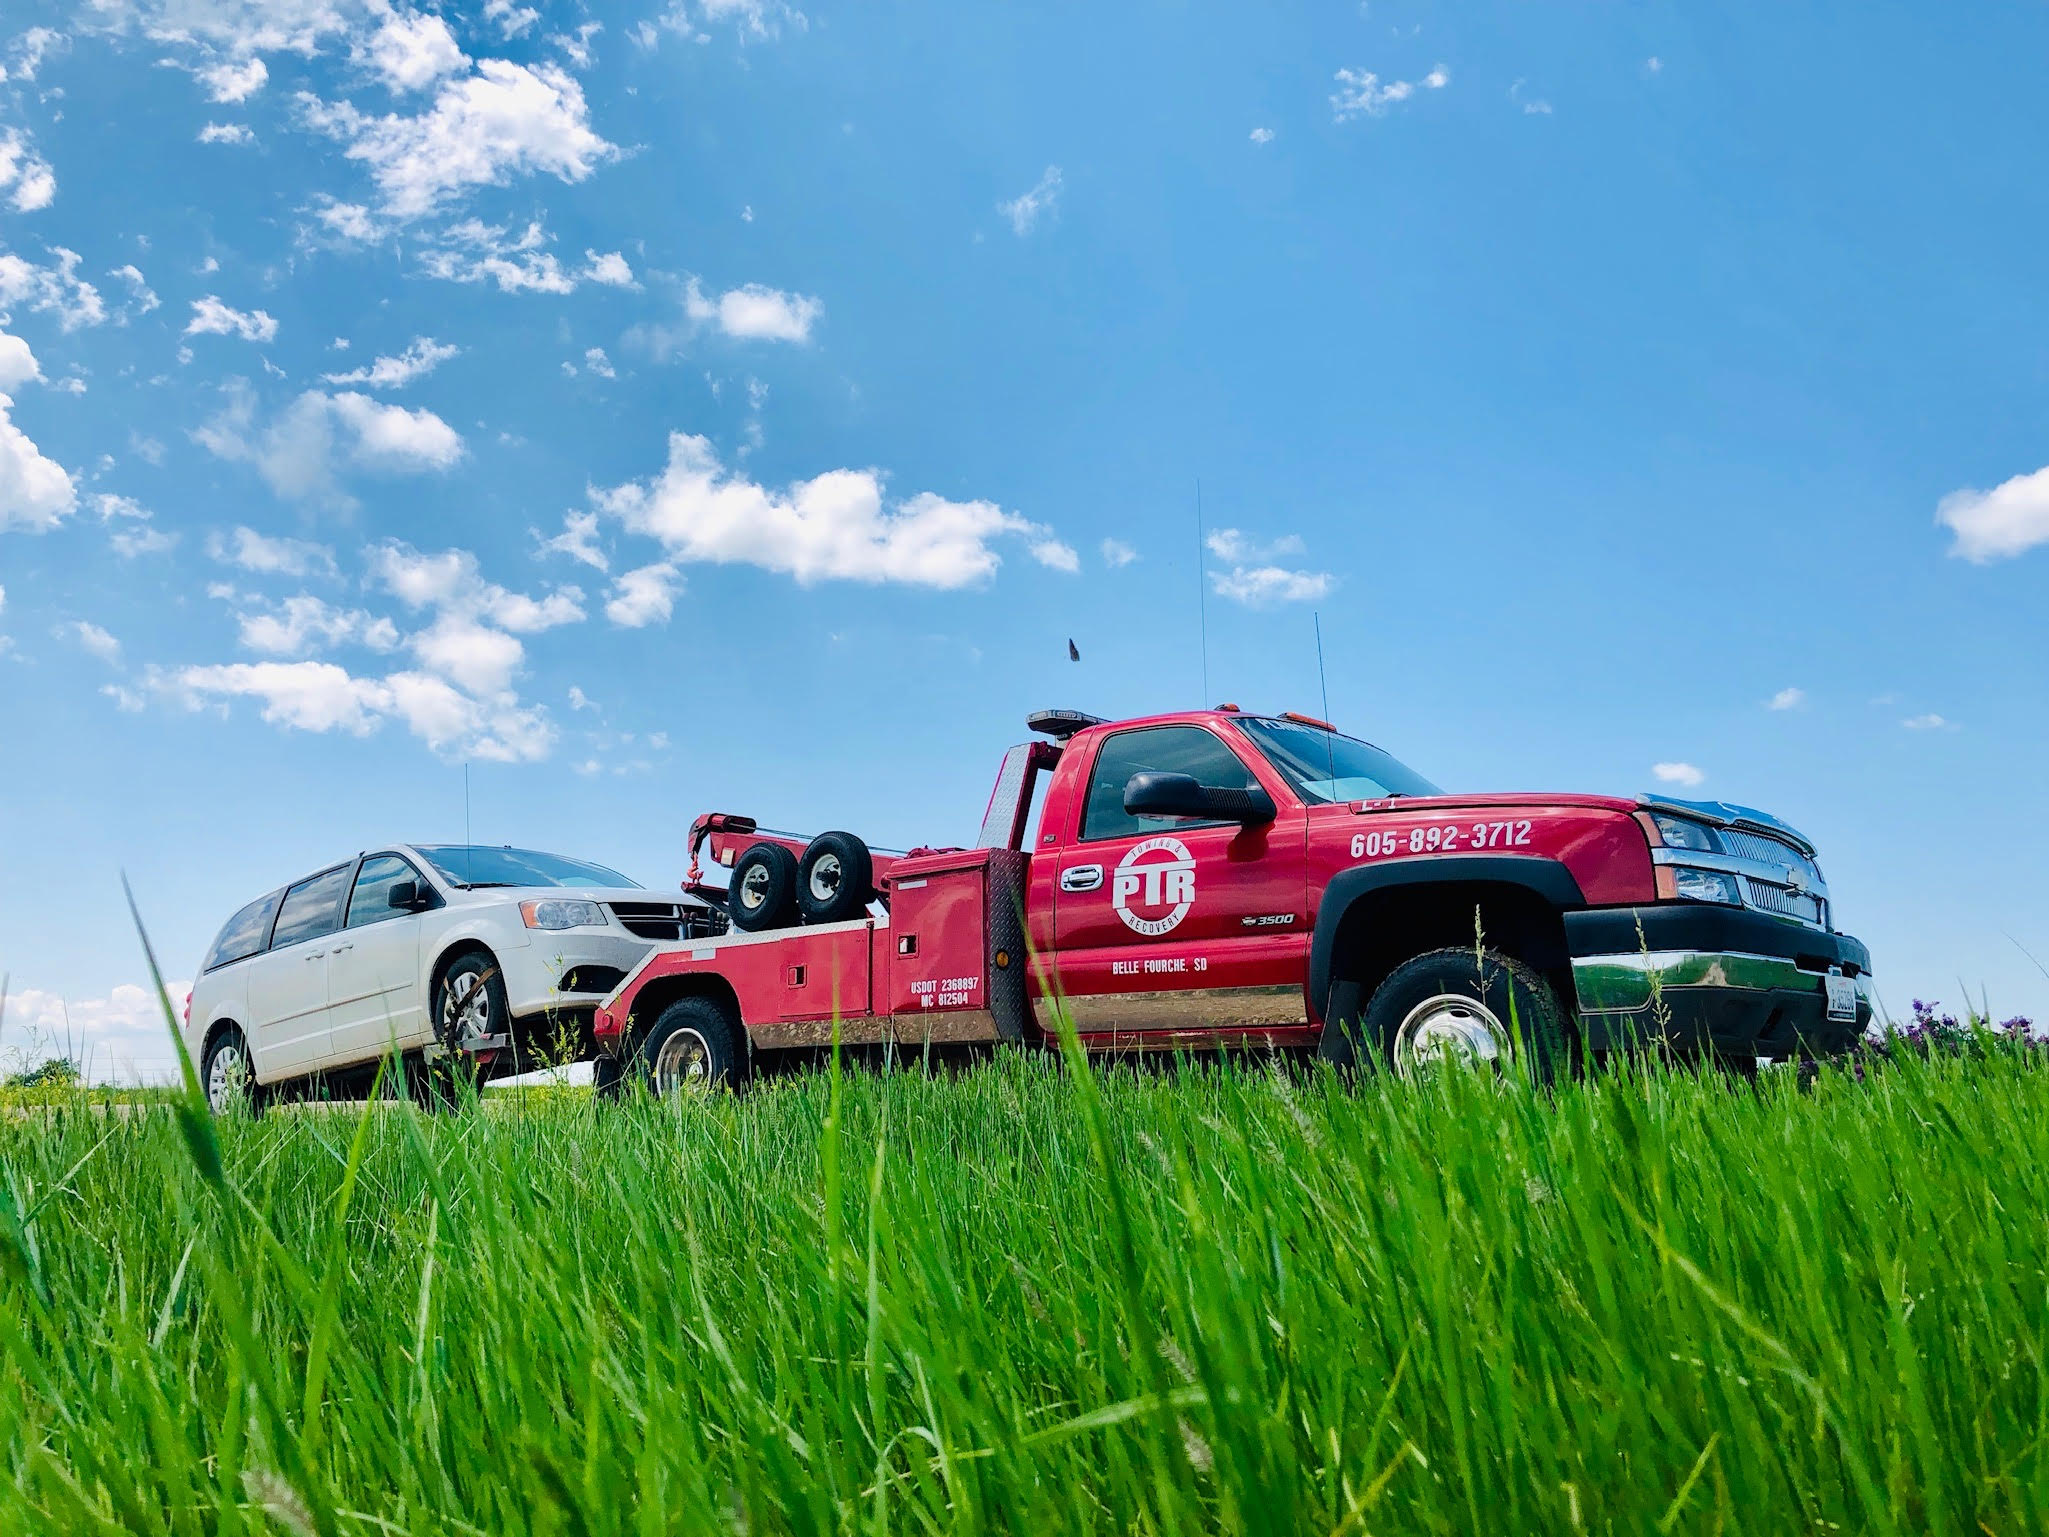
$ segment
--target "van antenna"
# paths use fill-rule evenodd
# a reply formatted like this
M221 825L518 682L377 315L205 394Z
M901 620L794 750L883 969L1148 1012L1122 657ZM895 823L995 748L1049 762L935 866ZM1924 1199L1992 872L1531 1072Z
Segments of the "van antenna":
M464 766L465 838L464 855L466 882L473 874L473 842L471 830L470 785L470 765L466 759Z
M1195 484L1195 503L1197 530L1196 570L1198 597L1202 689L1199 702L1201 708L1208 708L1211 697L1207 669L1206 600L1203 517L1199 476Z
M1322 714L1326 727L1326 740L1330 779L1330 791L1333 802L1337 799L1337 784L1334 761L1334 745L1335 729L1330 712L1320 627L1320 612L1313 612L1313 621L1315 628L1316 650L1322 706Z

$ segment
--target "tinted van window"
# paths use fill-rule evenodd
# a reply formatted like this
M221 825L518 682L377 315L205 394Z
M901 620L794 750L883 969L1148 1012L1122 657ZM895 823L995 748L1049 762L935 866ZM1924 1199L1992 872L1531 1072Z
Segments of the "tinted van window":
M209 970L246 958L263 949L272 917L277 909L282 892L274 891L236 912L223 927L204 960L202 970Z
M1107 739L1099 752L1087 798L1082 837L1087 841L1160 831L1160 820L1135 818L1124 810L1123 797L1128 780L1137 773L1151 771L1187 774L1205 786L1238 789L1256 788L1258 780L1228 746L1211 732L1195 726L1164 726L1120 733Z
M392 887L400 882L416 882L422 886L426 885L409 862L397 855L378 855L364 860L355 882L348 906L346 926L353 928L405 915L404 911L390 907L389 894Z
M271 945L275 949L332 932L340 927L343 900L349 885L350 866L341 866L291 886L284 896Z

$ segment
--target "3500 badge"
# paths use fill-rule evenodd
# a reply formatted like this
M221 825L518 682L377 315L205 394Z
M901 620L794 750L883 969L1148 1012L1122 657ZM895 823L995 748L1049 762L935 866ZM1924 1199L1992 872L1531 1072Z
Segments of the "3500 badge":
M1532 824L1528 819L1469 824L1446 824L1354 834L1349 845L1353 859L1465 849L1523 846L1530 842Z

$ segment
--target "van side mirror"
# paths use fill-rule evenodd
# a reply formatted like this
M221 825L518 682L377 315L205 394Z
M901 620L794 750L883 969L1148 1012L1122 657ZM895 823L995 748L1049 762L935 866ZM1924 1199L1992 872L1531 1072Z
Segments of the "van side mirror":
M387 905L391 909L405 911L418 911L425 906L426 902L420 890L420 883L413 880L394 882L388 890Z
M1270 795L1261 788L1240 789L1201 785L1192 775L1167 772L1145 772L1133 775L1126 785L1123 802L1126 813L1134 816L1188 818L1229 821L1250 825L1274 820L1277 811Z

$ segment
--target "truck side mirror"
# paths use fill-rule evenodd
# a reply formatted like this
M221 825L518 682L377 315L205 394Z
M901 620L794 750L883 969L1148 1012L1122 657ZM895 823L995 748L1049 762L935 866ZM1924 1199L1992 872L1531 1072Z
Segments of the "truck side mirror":
M425 905L417 881L409 880L394 883L388 890L387 905L390 909L405 911L416 911Z
M1167 772L1145 772L1133 775L1126 785L1123 802L1126 813L1134 816L1187 818L1230 821L1249 824L1272 821L1277 813L1272 797L1260 788L1237 789L1202 785L1191 775Z

